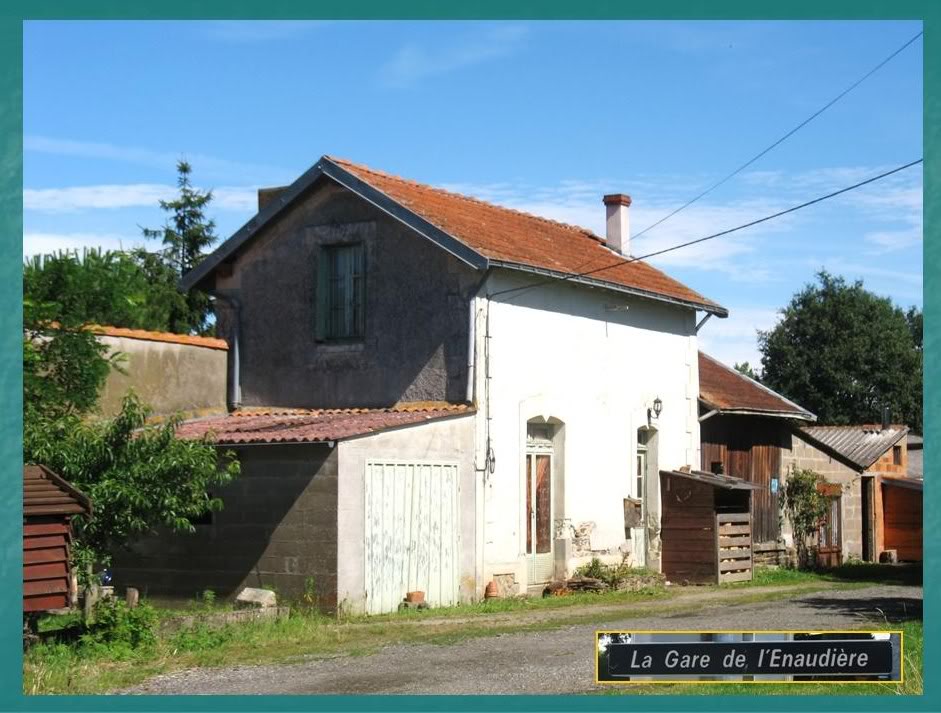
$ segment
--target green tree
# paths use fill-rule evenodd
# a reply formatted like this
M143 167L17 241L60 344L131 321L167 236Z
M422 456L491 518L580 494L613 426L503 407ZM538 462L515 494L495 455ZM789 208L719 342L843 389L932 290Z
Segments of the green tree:
M78 324L90 323L147 330L166 331L170 329L171 314L187 310L185 297L177 288L176 273L162 261L161 256L138 249L129 252L86 249L80 255L76 250L32 257L24 262L23 281L23 298L37 305L45 305L48 313L57 321Z
M60 318L57 305L24 299L23 378L24 420L27 424L38 419L52 420L85 414L95 407L102 387L111 368L117 364L120 354L109 355L106 347L97 340L93 334L81 328L81 323L69 317Z
M113 554L136 537L162 527L176 532L193 532L193 521L208 511L222 509L222 500L209 494L239 474L239 462L225 454L220 461L214 447L204 440L186 441L174 437L179 420L173 419L161 424L147 423L148 411L133 394L128 394L117 417L105 420L84 420L73 414L51 419L38 414L24 423L24 462L45 464L87 494L93 503L93 515L90 519L78 518L76 524L76 541L86 561L107 564Z
M816 413L820 423L836 425L873 422L879 419L883 406L889 406L893 419L900 420L920 432L922 421L922 356L914 341L912 329L904 312L890 301L865 290L861 281L849 284L842 278L820 271L817 283L808 285L783 309L781 321L771 330L759 332L759 348L762 354L762 383Z
M829 503L829 499L817 491L818 484L824 482L822 477L814 471L793 468L788 475L782 491L782 505L790 523L798 558L798 563L801 568L810 566L812 562L810 555L810 543L815 535L821 519L825 516Z
M906 314L906 318L908 322L914 344L920 352L923 348L923 312L912 305Z
M160 202L160 207L170 215L161 229L143 229L144 236L153 239L161 239L164 246L163 255L178 279L198 265L205 256L204 252L217 240L214 221L206 217L205 210L213 198L211 191L200 191L192 186L191 179L192 168L186 161L180 160L177 165L179 195L173 200ZM208 295L198 290L192 290L185 296L186 310L171 314L171 330L180 333L195 332L205 334L212 331L209 321L211 305Z
M757 381L758 377L751 366L748 361L743 361L745 362L739 363L735 362L733 368L740 373L752 379Z

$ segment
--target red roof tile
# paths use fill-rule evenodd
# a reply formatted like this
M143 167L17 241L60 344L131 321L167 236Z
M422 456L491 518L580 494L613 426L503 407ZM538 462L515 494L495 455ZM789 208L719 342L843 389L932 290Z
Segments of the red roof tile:
M196 440L206 436L211 442L222 445L233 445L255 443L296 443L334 441L401 426L413 425L441 418L473 413L473 407L465 404L437 404L431 405L404 406L385 409L328 409L320 410L255 408L235 412L224 416L183 422L177 430L177 437Z
M621 257L605 246L605 241L588 230L499 206L385 173L336 157L325 157L331 161L447 233L490 259L569 274L579 274L617 263ZM591 278L723 311L720 306L648 264L638 260L593 273Z
M724 412L747 411L754 411L815 421L813 414L764 386L702 352L699 352L699 369L700 399L710 407Z
M177 334L100 325L87 325L86 329L94 333L106 336L119 337L150 341L156 341L186 345L197 346L221 350L228 350L228 345L225 340L216 338Z

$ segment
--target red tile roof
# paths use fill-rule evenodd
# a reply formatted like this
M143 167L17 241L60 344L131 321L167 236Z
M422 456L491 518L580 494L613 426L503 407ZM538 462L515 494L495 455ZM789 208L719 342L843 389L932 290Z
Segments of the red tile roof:
M151 331L100 325L89 325L85 328L93 333L106 336L119 337L150 341L155 341L203 347L220 350L228 350L228 345L225 340L216 338L186 335L172 333Z
M207 437L211 442L222 445L232 445L256 443L300 443L334 441L402 426L414 425L441 418L473 413L473 407L463 404L428 403L424 404L408 404L386 409L327 409L321 410L258 408L248 408L225 416L186 421L177 429L177 437L184 439L196 439Z
M617 263L622 257L605 246L604 239L585 229L499 206L385 173L346 160L327 156L326 158L489 259L558 272L566 275L579 274ZM722 307L646 263L638 261L593 273L591 278L723 311Z
M699 352L699 370L700 398L710 409L717 409L722 412L757 412L807 420L815 420L813 414L764 386L702 352Z

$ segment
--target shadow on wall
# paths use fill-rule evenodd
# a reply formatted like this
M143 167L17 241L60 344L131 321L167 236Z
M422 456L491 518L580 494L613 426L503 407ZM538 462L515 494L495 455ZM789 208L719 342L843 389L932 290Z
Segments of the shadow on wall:
M136 541L130 550L115 558L114 585L138 587L147 597L192 598L209 589L222 598L232 598L245 586L273 589L282 597L297 599L311 586L320 607L331 610L336 604L337 512L337 452L324 444L246 446L237 450L242 466L242 475L217 494L224 501L224 510L212 515L210 524L197 525L195 534L162 533Z

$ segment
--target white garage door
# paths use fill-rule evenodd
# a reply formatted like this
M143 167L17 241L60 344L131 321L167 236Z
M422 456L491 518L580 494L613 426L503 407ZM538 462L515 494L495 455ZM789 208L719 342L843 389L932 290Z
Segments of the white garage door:
M458 603L459 518L458 503L458 469L455 463L425 462L367 461L365 478L365 573L367 612L373 614L394 611L409 591L423 591L430 606L445 606Z

